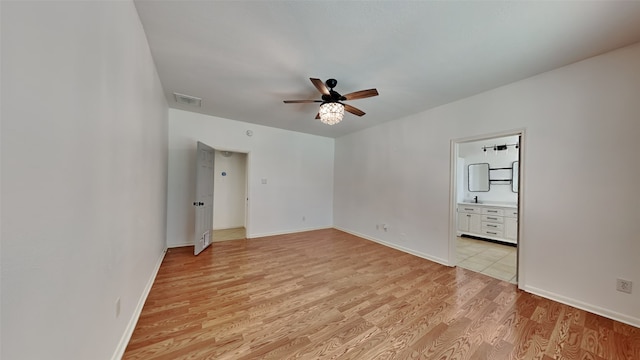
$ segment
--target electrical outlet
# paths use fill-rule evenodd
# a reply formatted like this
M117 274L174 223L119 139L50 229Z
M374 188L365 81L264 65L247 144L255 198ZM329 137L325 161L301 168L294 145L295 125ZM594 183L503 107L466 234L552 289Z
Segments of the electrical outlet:
M632 293L632 281L620 279L617 279L617 291L618 291L630 294Z
M116 318L118 318L120 314L121 307L121 303L120 298L117 298L115 304L115 314Z

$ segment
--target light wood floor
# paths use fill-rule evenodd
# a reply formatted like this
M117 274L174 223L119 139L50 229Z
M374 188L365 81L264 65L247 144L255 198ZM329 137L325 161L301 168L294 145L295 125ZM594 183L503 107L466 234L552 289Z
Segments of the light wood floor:
M221 229L212 231L212 242L226 241L231 240L246 239L246 231L244 227L239 227L237 228Z
M167 253L123 359L481 359L640 359L640 329L517 290L516 285L461 268L447 267L332 229L288 235L217 243L195 258L191 248L170 249Z

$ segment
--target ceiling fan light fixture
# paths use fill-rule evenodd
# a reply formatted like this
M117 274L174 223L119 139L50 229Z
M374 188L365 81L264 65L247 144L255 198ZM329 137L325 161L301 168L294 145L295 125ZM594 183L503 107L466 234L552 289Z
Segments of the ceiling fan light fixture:
M337 102L325 102L320 105L319 114L321 122L329 125L333 125L339 123L343 119L344 115L344 105Z

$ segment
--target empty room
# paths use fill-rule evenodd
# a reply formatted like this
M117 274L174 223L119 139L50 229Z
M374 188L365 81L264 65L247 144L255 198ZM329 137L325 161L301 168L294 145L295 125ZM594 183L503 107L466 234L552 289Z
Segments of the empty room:
M640 1L154 1L53 1L0 1L1 70L0 359L640 359L640 214L636 197L640 167Z

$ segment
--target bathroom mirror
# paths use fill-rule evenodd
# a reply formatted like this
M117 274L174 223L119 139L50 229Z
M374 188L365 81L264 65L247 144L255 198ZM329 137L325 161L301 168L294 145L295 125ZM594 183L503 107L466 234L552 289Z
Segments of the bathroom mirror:
M470 164L468 167L468 190L471 192L487 192L490 190L489 173L489 163L478 163L476 164Z
M512 192L516 193L518 192L519 182L519 161L514 161L512 164Z

